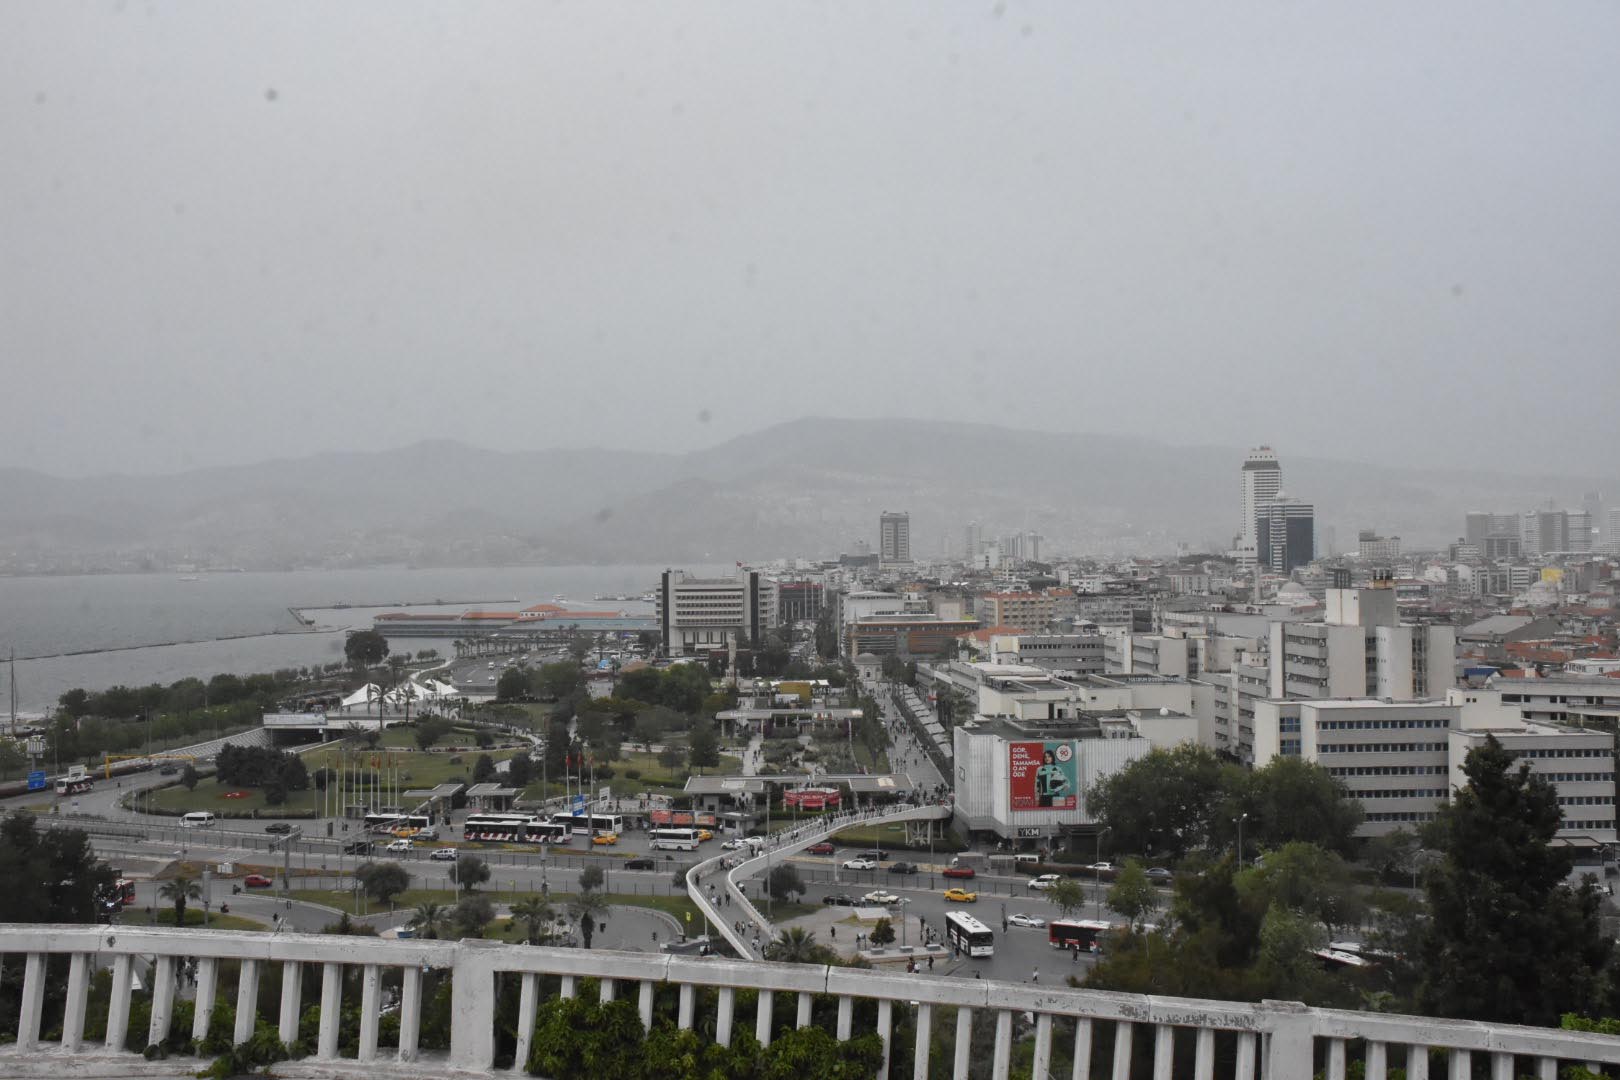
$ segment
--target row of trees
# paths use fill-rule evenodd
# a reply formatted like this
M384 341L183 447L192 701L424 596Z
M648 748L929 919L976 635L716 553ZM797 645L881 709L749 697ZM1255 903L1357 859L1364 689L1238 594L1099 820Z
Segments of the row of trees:
M226 743L216 755L216 778L219 783L235 787L263 787L279 784L287 790L307 790L310 785L310 776L301 755L263 746L240 746Z
M1342 784L1320 767L1293 757L1276 757L1262 769L1249 770L1221 758L1208 749L1186 744L1167 750L1156 750L1100 783L1091 796L1091 806L1105 829L1110 850L1145 854L1155 859L1175 861L1197 851L1235 850L1240 829L1246 851L1259 851L1301 840L1346 855L1354 849L1354 834L1362 819L1360 804L1347 798Z

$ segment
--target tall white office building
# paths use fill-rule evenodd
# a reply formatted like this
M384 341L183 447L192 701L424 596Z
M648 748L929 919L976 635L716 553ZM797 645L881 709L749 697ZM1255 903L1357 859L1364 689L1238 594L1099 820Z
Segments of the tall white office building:
M880 517L880 563L885 564L907 564L911 562L909 513L884 511Z
M1242 525L1238 537L1238 547L1245 561L1252 562L1259 547L1257 520L1263 506L1279 494L1281 487L1281 469L1276 454L1270 447L1262 446L1251 451L1242 466L1241 503Z

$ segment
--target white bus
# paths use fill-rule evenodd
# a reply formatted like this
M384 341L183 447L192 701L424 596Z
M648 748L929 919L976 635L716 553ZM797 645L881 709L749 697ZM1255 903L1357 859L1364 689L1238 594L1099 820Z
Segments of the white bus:
M180 822L181 826L186 828L205 827L214 826L216 818L213 813L206 811L193 811L183 815Z
M947 942L964 955L971 957L989 957L994 954L993 934L990 928L966 912L956 911L946 911L945 918Z
M514 813L489 812L469 814L463 825L463 839L469 842L566 843L570 834L568 830L537 815Z
M56 795L77 795L89 792L93 787L93 780L89 775L77 774L56 779L54 783Z
M368 831L405 837L409 837L432 826L432 818L426 814L408 814L393 812L367 813L364 819L365 826Z
M671 850L694 851L699 845L697 829L689 828L661 828L653 830L651 834L650 848L656 850Z
M568 826L574 834L603 833L620 834L623 830L623 817L618 814L594 814L577 816L567 813L557 813L552 816L552 823Z

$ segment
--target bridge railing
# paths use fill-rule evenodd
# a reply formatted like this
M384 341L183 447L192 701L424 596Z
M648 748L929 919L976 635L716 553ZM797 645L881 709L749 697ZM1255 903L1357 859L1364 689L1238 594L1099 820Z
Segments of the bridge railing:
M912 1075L928 1076L935 1022L952 1025L951 1074L960 1080L985 1073L986 1062L972 1058L974 1028L991 1024L994 1033L988 1071L994 1080L1010 1080L1014 1040L1031 1045L1031 1077L1046 1079L1062 1056L1073 1060L1067 1075L1129 1077L1139 1068L1160 1079L1188 1072L1198 1080L1308 1077L1319 1070L1330 1080L1345 1080L1352 1055L1363 1059L1367 1080L1383 1080L1397 1067L1409 1078L1428 1077L1434 1055L1450 1078L1470 1078L1478 1065L1496 1080L1528 1075L1553 1080L1562 1065L1620 1065L1620 1036L1311 1008L1288 1002L1241 1003L1135 995L977 980L893 975L861 969L509 945L492 941L402 941L310 935L78 926L0 925L0 952L24 957L16 1043L0 1049L0 1074L61 1076L74 1058L115 1058L137 1066L138 1055L125 1051L131 1012L133 966L152 959L148 1044L160 1044L170 1035L178 964L197 960L197 990L192 1034L205 1035L223 981L235 967L235 1042L252 1037L261 973L268 964L283 967L277 1031L285 1043L297 1038L303 965L317 965L322 973L314 1066L324 1075L422 1076L418 1047L426 972L447 972L451 976L449 1054L443 1071L493 1076L496 1058L497 986L502 978L520 980L515 1061L525 1063L532 1045L543 977L555 977L562 996L575 996L592 977L603 1000L634 996L643 1027L652 1026L658 992L674 990L678 1027L713 1032L714 1041L730 1044L740 1022L738 993L755 993L754 1035L766 1045L776 1036L776 995L794 994L793 1027L809 1026L817 999L839 1040L873 1031L883 1037L885 1079L897 1028L912 1028ZM103 1039L86 1040L91 975L105 966L113 970ZM360 970L359 1035L351 1058L342 1048L352 1033L339 1032L346 971ZM400 980L397 1047L378 1046L384 981ZM66 990L46 1008L47 960L67 956ZM54 1026L60 1004L60 1032L46 1045L42 1021L49 1010Z

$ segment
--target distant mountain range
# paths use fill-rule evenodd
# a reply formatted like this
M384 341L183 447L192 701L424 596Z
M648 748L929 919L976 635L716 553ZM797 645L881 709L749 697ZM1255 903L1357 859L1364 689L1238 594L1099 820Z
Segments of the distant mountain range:
M430 441L379 453L337 453L163 476L68 478L0 468L0 571L22 572L85 568L166 568L180 563L258 568L376 564L469 565L541 563L713 562L836 555L861 539L874 544L881 510L910 510L914 554L960 553L965 523L978 519L987 538L1029 528L1046 536L1044 551L1099 553L1222 549L1236 530L1242 447L1175 447L1143 438L1054 433L931 421L804 419L777 425L692 454L663 454L612 450L488 451L452 441ZM1583 492L1620 489L1614 478L1510 476L1485 470L1402 469L1292 456L1281 447L1284 490L1317 505L1319 548L1331 530L1338 549L1352 548L1360 527L1401 536L1408 545L1438 545L1459 535L1468 509L1522 510L1547 503L1576 507Z

